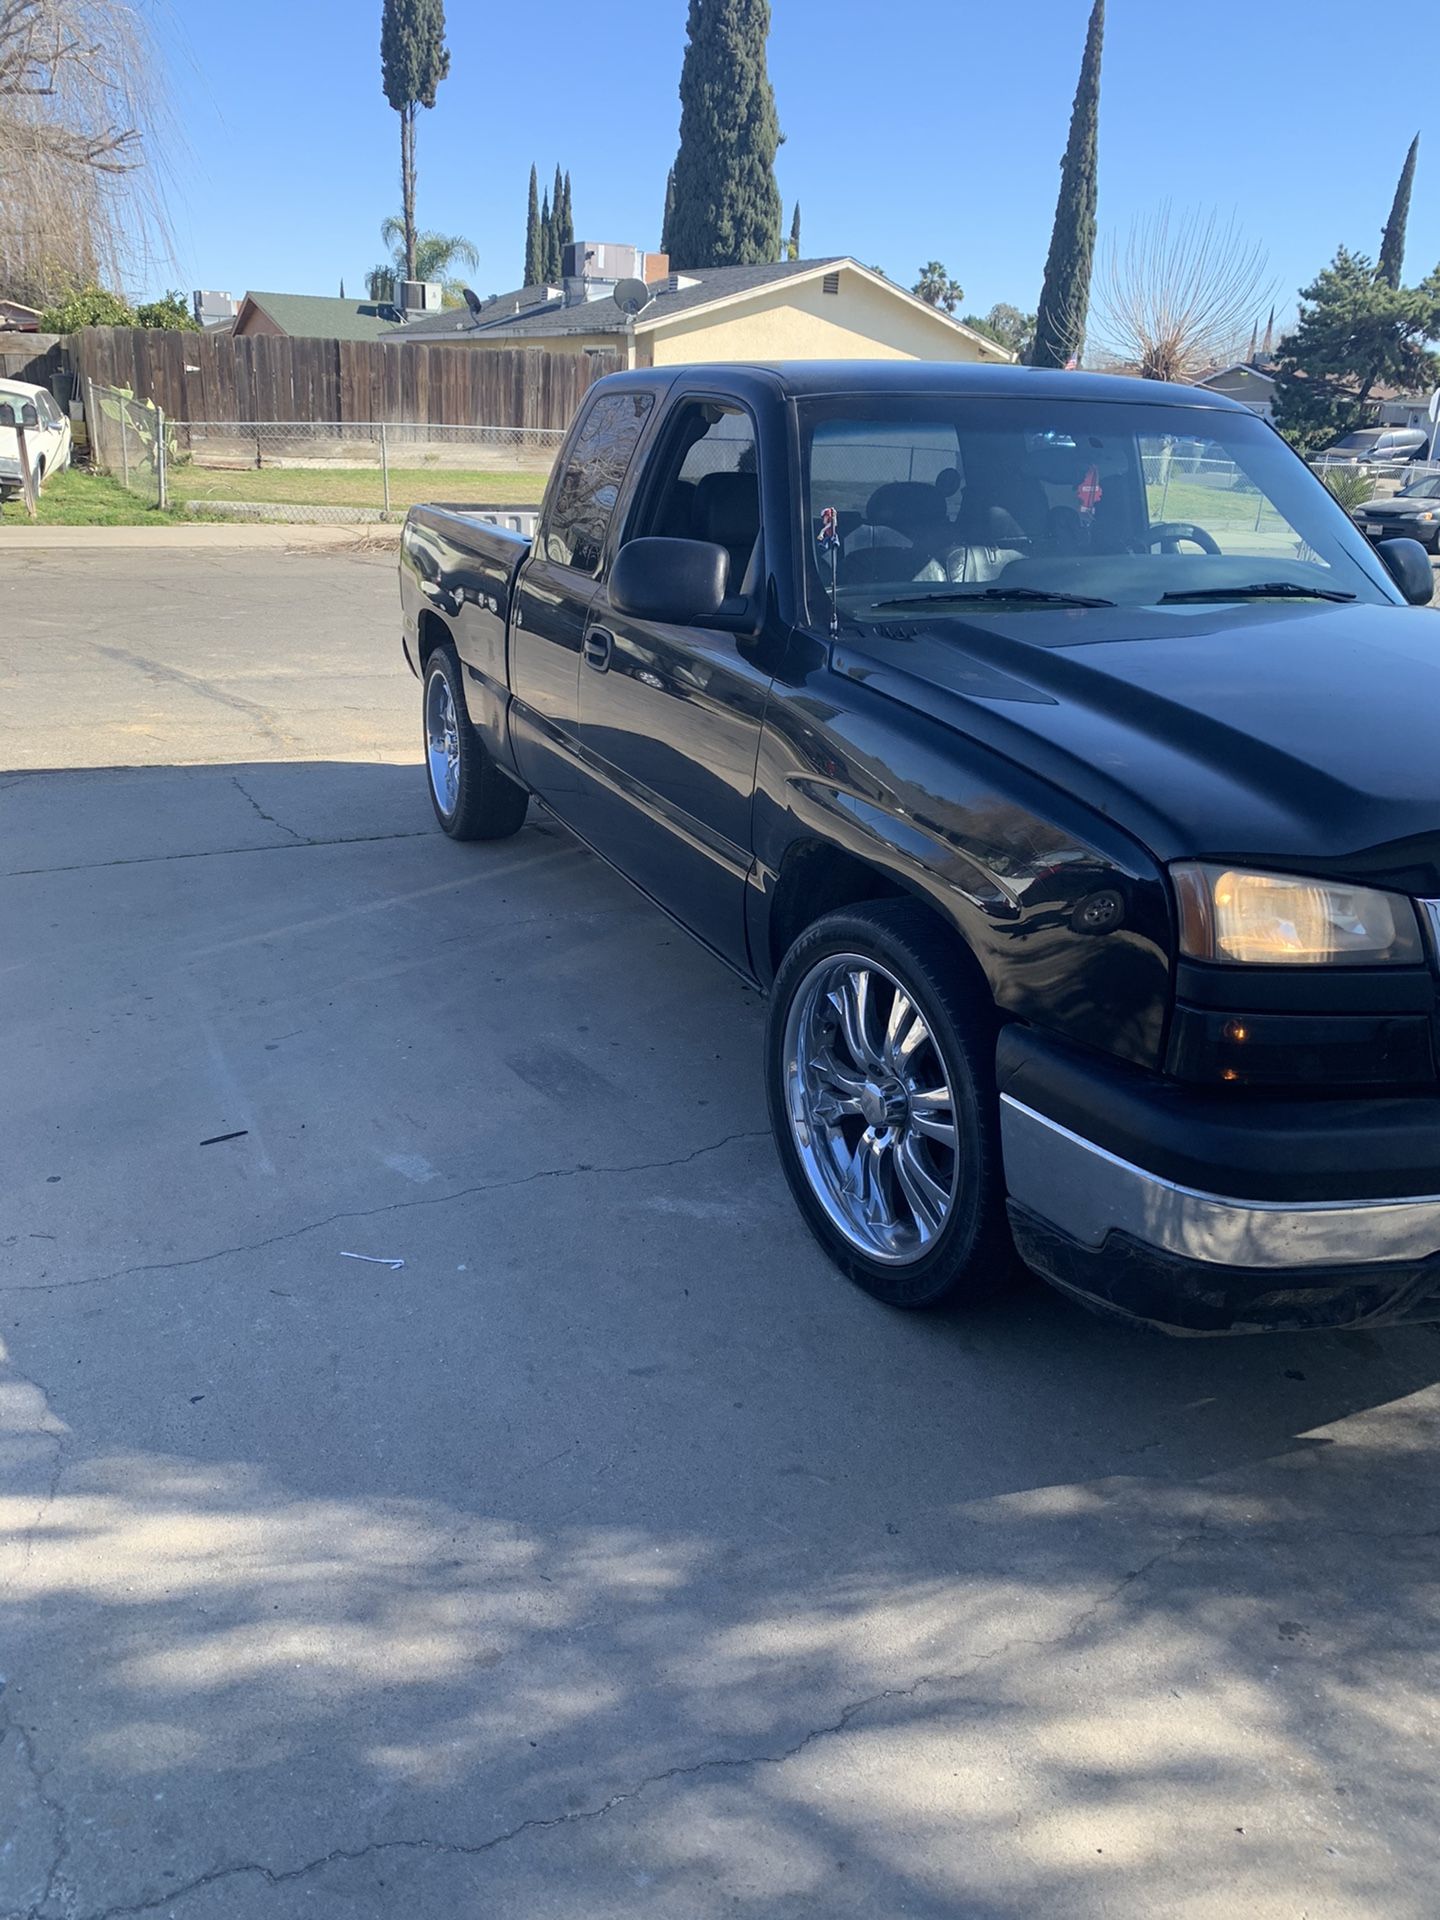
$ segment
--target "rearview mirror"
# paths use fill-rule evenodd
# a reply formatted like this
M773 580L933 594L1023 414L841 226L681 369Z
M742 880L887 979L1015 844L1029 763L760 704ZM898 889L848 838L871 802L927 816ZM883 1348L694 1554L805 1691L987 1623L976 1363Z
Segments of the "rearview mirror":
M719 615L725 602L730 558L725 548L715 543L672 537L646 537L630 541L620 549L611 572L608 597L615 612L639 619L678 625L700 624Z
M1409 605L1430 605L1434 588L1434 579L1428 554L1417 540L1400 537L1376 542L1376 550Z

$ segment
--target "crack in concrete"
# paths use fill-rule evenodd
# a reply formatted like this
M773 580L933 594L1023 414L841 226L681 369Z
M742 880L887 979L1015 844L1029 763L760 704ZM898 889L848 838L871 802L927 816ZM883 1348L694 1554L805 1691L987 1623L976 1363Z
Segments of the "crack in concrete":
M19 1753L33 1784L37 1802L51 1818L54 1833L53 1852L39 1900L31 1906L24 1920L39 1920L61 1882L61 1871L69 1852L69 1814L62 1803L51 1797L46 1785L53 1768L41 1768L31 1733L16 1721L8 1720L6 1730L14 1734ZM63 1908L72 1914L74 1910L73 1890L67 1889L71 1896L64 1901Z
M183 1270L235 1255L255 1252L337 1224L422 1208L449 1204L467 1198L548 1181L591 1175L625 1175L683 1166L737 1142L769 1138L768 1128L730 1133L720 1139L671 1158L640 1163L604 1164L581 1163L571 1167L551 1168L489 1182L482 1182L446 1193L397 1200L378 1207L344 1210L257 1240L171 1261L136 1264L76 1280L32 1282L0 1286L0 1294L49 1293L98 1286L133 1276Z
M531 1817L483 1841L469 1842L409 1838L375 1841L354 1848L339 1848L293 1867L276 1869L257 1861L218 1867L168 1892L90 1913L83 1920L127 1920L175 1903L219 1882L248 1875L260 1877L269 1888L283 1886L309 1877L334 1864L353 1863L376 1854L408 1851L469 1858L484 1855L529 1834L597 1820L657 1785L710 1772L784 1766L818 1742L842 1734L859 1715L887 1701L910 1699L927 1688L964 1683L981 1668L1024 1646L1044 1648L1063 1645L1158 1566L1186 1551L1213 1531L1206 1522L1130 1571L1052 1636L1016 1636L981 1655L958 1672L922 1675L905 1687L885 1688L850 1703L834 1717L779 1751L711 1758L667 1768L615 1793L596 1806L546 1817ZM36 1907L26 1920L50 1920Z
M266 811L240 781L239 777L232 775L231 783L262 820L274 825L296 842L305 842L305 837Z
M178 686L206 701L248 718L278 747L288 752L297 744L268 710L257 703L222 689L206 678L136 653L124 647L90 642L92 646L101 656L137 670L154 685L165 687Z
M95 871L138 864L151 864L272 851L286 851L333 846L370 844L433 836L433 828L388 833L308 839L300 838L286 842L208 849L157 855L122 857L111 860L27 869L5 870L0 878L30 877Z

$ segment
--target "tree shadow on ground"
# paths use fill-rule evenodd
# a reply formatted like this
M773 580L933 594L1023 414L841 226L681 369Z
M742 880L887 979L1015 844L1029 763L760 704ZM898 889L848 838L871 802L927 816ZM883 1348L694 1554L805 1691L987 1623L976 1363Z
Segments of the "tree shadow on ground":
M675 1916L1308 1914L1416 1917L1433 1912L1437 1336L1432 1330L1177 1343L1103 1324L1036 1286L972 1316L896 1317L839 1282L796 1224L762 1129L755 999L550 829L475 855L414 821L412 769L244 766L171 779L194 850L71 876L31 874L0 1039L22 1131L5 1175L3 1449L0 1914L300 1915L324 1898L345 1915ZM224 1099L244 1097L253 1126L231 1161L196 1145ZM404 1253L401 1274L341 1259L363 1237L364 1251ZM264 843L225 854L243 804Z

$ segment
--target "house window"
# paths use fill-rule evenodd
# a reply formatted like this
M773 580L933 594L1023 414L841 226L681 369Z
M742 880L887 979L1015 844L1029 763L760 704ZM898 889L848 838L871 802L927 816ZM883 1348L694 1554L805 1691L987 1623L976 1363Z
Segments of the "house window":
M822 293L830 295L838 295L840 288L840 274L836 271L825 275L822 282Z

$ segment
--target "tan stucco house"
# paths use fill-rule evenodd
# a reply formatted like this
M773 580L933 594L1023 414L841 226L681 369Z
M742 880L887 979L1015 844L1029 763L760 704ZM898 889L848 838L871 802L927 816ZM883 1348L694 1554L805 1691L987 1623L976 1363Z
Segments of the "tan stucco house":
M631 322L613 299L613 283L574 279L557 286L529 287L479 302L475 308L429 314L383 336L398 348L410 342L447 343L468 348L532 347L565 354L633 349L634 364L645 367L700 361L839 359L913 359L1005 363L1012 357L1005 349L848 256L825 259L672 273L649 286L650 301Z

